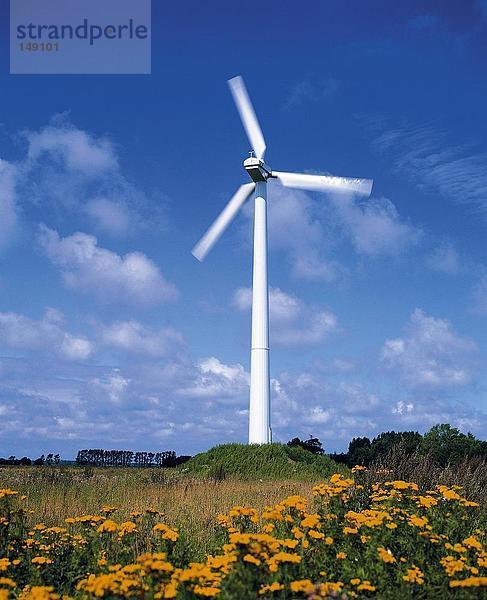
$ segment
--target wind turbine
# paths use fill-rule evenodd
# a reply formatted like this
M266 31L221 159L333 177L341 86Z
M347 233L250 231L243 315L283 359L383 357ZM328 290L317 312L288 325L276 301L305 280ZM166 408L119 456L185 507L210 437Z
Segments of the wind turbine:
M249 420L249 443L265 444L271 442L270 411L269 334L269 322L267 224L267 184L270 179L276 179L286 187L315 191L341 193L352 193L370 196L373 180L273 171L264 161L266 143L242 78L238 76L227 81L252 149L251 156L244 160L243 164L252 181L241 186L193 249L192 253L198 260L202 261L235 217L245 202L253 195L255 204L254 225L252 311L251 370Z

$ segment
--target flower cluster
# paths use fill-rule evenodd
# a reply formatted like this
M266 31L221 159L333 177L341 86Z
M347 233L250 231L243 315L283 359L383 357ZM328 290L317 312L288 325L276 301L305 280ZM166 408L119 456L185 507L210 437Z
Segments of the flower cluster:
M162 522L160 511L132 512L128 521L116 520L117 506L104 506L99 514L68 518L62 526L49 527L42 523L27 528L27 512L22 507L22 497L13 490L0 490L0 600L59 600L63 598L204 598L221 596L225 598L345 598L393 597L443 597L478 598L481 588L487 587L487 554L483 543L484 531L478 527L479 505L464 498L459 487L440 486L425 491L413 482L393 480L366 486L362 467L354 467L353 478L338 474L314 487L312 500L294 495L260 511L252 507L236 506L218 517L222 539L219 551L198 562L189 562L179 530Z

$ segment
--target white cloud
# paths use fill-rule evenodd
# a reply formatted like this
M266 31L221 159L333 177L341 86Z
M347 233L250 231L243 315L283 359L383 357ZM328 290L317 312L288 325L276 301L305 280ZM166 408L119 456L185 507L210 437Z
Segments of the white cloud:
M411 402L398 401L392 409L392 413L400 415L412 413L412 412L414 408L414 404Z
M2 418L1 443L12 452L34 453L60 449L65 457L74 456L79 448L100 446L138 450L174 449L182 453L195 453L218 443L246 440L248 427L249 375L243 365L212 357L194 363L185 355L175 358L146 356L144 361L134 362L129 355L125 365L115 368L101 365L54 361L48 356L42 363L37 356L33 359L0 359L0 410ZM477 407L449 400L441 389L437 392L415 390L414 399L406 399L401 388L378 393L354 375L320 375L315 368L292 373L275 373L271 381L272 427L275 440L285 442L295 436L306 438L309 434L319 436L327 450L344 449L353 436L373 437L382 431L412 429L424 431L436 423L445 422L485 436L485 417Z
M54 354L62 358L70 360L84 360L90 357L94 349L93 344L85 338L80 336L75 336L65 331L62 314L53 309L48 309L42 319L37 321L20 314L12 312L6 312L0 313L0 345L10 349L32 351L39 351L43 353Z
M232 398L238 398L248 394L250 379L249 375L245 370L243 366L239 364L231 365L224 364L217 357L210 357L200 361L197 366L197 373L192 384L185 388L178 390L179 395L197 398L207 398L215 401Z
M19 196L25 204L30 203L43 208L44 220L57 219L66 212L73 214L97 230L115 236L127 235L145 229L156 227L165 229L164 198L149 198L144 191L133 185L122 172L116 147L109 139L80 129L70 123L66 114L54 116L49 125L36 131L25 131L21 134L27 142L27 151L25 157L17 162Z
M155 358L175 354L183 343L183 339L180 333L169 327L154 331L146 327L135 319L128 321L118 321L106 326L101 326L100 335L101 343L107 346L129 353L139 354Z
M291 275L298 280L330 282L342 277L347 273L347 269L332 255L345 236L350 240L354 249L358 254L372 256L390 256L398 255L419 242L422 236L422 230L402 219L393 203L385 198L372 198L359 203L353 196L316 194L316 198L312 200L305 192L284 187L278 183L271 181L269 188L269 212L268 221L270 250L287 252ZM247 203L243 208L248 220L253 218L253 203ZM250 242L251 229L247 221L246 236Z
M422 387L437 388L466 385L472 381L472 356L476 348L475 343L467 337L463 337L454 332L448 320L436 319L427 315L419 309L415 309L411 316L408 324L406 337L386 340L382 348L381 359L387 369L398 372L402 380L408 385L414 387Z
M14 240L19 228L19 218L16 193L17 170L15 166L4 160L0 159L0 252L9 246Z
M94 388L99 390L104 398L108 398L109 401L114 404L119 404L121 403L131 380L121 375L120 369L114 369L103 378L95 378L91 381Z
M374 255L383 255L398 254L419 241L421 234L419 230L401 220L394 204L386 198L371 198L358 204L352 197L342 196L338 197L334 196L333 202L338 215L351 239L356 251L361 254Z
M166 280L154 262L140 252L132 252L122 256L98 246L96 237L80 232L61 239L57 232L41 224L38 238L42 249L54 265L61 270L66 287L85 293L90 293L103 300L135 304L144 307L152 306L160 302L176 300L177 295L176 287Z
M459 269L459 258L457 252L451 243L442 243L428 256L426 258L426 265L432 270L451 275L457 274Z
M114 235L122 235L130 229L130 225L133 218L128 208L125 204L106 198L98 197L91 200L86 204L85 211L93 220L100 229Z
M269 308L272 331L271 335L272 343L283 345L297 345L318 344L327 338L338 329L336 316L330 311L306 306L306 304L296 297L288 294L277 288L271 288L269 292ZM247 311L251 308L252 300L252 291L248 288L241 288L234 291L233 304L241 311Z
M64 116L60 116L50 125L37 132L27 131L23 133L28 142L28 160L37 161L44 155L60 163L70 171L76 171L88 177L96 176L100 173L108 170L112 171L118 169L118 163L112 143L106 138L96 138L81 130L74 127L67 122Z

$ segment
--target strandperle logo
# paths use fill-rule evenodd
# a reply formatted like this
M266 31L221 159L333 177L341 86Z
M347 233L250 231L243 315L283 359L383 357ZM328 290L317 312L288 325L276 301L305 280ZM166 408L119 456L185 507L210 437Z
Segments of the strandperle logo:
M68 24L58 25L36 24L30 23L27 25L17 25L17 39L21 40L40 41L56 41L68 39L88 40L91 46L99 39L117 40L147 39L148 35L148 27L145 25L137 25L132 18L125 24L112 25L112 24L105 25L91 24L86 17L81 25L75 26Z
M151 74L151 0L10 0L10 73L15 74Z

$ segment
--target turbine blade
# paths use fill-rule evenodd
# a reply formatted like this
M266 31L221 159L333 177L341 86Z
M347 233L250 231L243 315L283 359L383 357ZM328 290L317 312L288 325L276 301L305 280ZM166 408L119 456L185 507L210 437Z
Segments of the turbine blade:
M238 110L248 138L257 158L263 159L266 148L265 141L259 124L243 80L240 75L229 80L228 83L234 100Z
M255 188L255 183L242 184L217 218L208 229L201 239L193 248L192 253L199 261L203 261L205 257L217 241L234 218L241 207L253 192Z
M286 187L316 191L330 191L344 193L354 193L369 196L372 190L373 180L367 179L358 179L330 176L312 175L273 171L272 175L276 177Z

